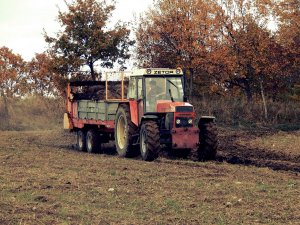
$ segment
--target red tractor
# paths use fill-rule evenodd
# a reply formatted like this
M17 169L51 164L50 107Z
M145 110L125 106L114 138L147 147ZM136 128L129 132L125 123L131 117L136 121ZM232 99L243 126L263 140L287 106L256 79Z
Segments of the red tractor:
M186 102L184 87L184 75L181 69L141 69L133 72L129 77L127 99L124 98L124 79L122 79L122 99L108 99L108 83L106 80L106 96L104 100L98 99L94 100L88 99L75 99L72 90L72 86L98 85L102 82L74 82L69 84L68 91L67 112L65 115L65 127L73 131L77 131L77 144L79 149L91 152L100 152L100 144L114 139L118 154L123 157L130 157L140 153L143 160L150 161L155 160L158 156L162 146L179 151L184 151L188 150L196 153L199 160L215 159L217 148L217 137L214 117L206 116L201 117L197 126L195 126L195 111L193 106Z

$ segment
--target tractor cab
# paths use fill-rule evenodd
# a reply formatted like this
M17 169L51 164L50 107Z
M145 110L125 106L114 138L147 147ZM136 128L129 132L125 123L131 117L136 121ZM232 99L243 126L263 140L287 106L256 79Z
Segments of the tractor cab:
M139 107L143 114L148 114L163 113L166 108L167 104L170 108L173 102L177 104L180 102L184 105L184 86L183 84L184 80L183 73L181 69L141 69L134 72L130 77L129 82L128 99L137 100L139 103L140 107Z
M144 96L145 96L144 100L146 105L146 112L158 112L157 105L158 107L158 103L165 102L183 102L184 93L183 88L183 83L182 76L158 76L154 77L145 77L145 91Z

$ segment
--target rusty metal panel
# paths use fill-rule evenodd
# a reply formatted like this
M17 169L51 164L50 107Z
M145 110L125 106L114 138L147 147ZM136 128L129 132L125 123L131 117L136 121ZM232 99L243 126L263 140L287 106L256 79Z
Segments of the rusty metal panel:
M94 101L88 101L87 103L87 107L91 108L95 108L96 106L96 102Z
M103 121L107 119L104 113L97 113L97 118L95 119L100 120L102 120Z
M199 143L199 129L196 127L192 127L190 128L173 128L171 132L172 134L172 148L177 149L193 149L197 147Z
M88 112L87 115L87 119L91 119L96 120L96 113L90 112Z
M106 111L106 103L102 102L97 102L96 106L98 110L99 113L105 113Z
M79 100L78 103L78 107L81 108L87 108L88 104L88 100Z
M115 114L113 115L108 115L107 120L115 120L116 115Z
M78 115L80 119L87 119L87 112L80 112L79 110Z
M117 109L119 104L117 103L108 103L107 106L107 110L108 114L116 114Z

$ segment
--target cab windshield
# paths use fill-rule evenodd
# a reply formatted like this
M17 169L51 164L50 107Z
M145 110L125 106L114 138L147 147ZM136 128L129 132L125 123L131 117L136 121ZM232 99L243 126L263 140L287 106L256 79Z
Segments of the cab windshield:
M146 111L149 112L156 112L156 105L158 100L168 100L172 101L181 102L183 101L183 88L182 81L181 77L158 77L150 78L150 77L145 79L146 95Z

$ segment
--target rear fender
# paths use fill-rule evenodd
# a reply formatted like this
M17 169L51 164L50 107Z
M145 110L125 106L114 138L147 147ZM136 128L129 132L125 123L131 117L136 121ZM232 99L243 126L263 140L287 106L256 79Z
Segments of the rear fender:
M159 117L155 115L144 115L141 120L142 122L146 120L158 120Z
M215 122L216 118L213 116L202 116L199 121L198 126L200 126L200 124L206 124L211 122Z
M138 102L135 100L130 100L129 102L130 110L130 114L131 120L136 126L140 125L138 123Z

